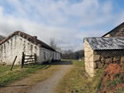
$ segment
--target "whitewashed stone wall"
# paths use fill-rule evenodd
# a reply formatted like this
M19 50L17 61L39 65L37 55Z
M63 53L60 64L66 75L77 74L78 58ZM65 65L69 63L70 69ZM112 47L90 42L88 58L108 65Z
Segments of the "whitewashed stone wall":
M0 45L0 64L3 64L4 63L8 65L11 65L16 55L17 57L15 64L17 65L21 64L22 58L22 52L23 52L27 55L32 55L36 54L37 56L37 63L41 63L40 64L44 62L44 61L48 61L52 59L55 60L60 60L61 56L60 58L60 53L44 48L39 45L37 45L33 43L32 43L26 39L18 35L15 35L8 40L4 42L4 43Z
M38 57L40 61L41 59L42 62L55 60L60 60L61 58L61 57L60 53L49 50L44 48L40 48L40 56Z
M11 65L16 55L17 57L17 59L15 64L18 65L16 64L21 64L22 56L22 52L23 52L27 55L33 55L35 53L38 57L40 54L40 47L35 45L35 44L32 43L18 35L15 35L8 40L2 44L0 46L0 62L2 63L6 63L7 65ZM38 58L37 62L40 61Z
M48 61L52 59L52 55L53 51L43 48L41 48L40 51L40 55L39 59L43 62Z
M56 55L56 60L60 60L61 58L61 54L57 52Z

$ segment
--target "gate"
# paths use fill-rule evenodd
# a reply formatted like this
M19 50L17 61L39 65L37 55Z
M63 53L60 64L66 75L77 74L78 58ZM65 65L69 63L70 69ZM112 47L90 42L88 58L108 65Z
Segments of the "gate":
M24 51L22 54L22 60L21 67L23 68L25 64L35 64L37 59L36 58L36 54L32 55L28 55L24 54Z

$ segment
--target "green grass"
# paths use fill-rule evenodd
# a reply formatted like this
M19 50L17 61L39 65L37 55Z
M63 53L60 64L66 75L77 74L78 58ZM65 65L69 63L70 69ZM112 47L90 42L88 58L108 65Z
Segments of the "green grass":
M120 88L116 90L116 93L124 93L124 88Z
M9 71L11 66L4 66L0 65L0 73L4 73L5 71ZM19 67L17 66L13 67L15 68Z
M101 74L103 70L101 70L97 71L96 76L93 78L92 79L87 77L87 74L85 72L84 62L83 61L79 61L73 60L73 67L70 72L69 71L62 80L57 88L57 93L96 93L99 88L100 84L101 76Z
M32 73L36 72L38 70L43 69L48 67L48 65L28 65L23 68L22 69L18 66L14 66L13 71L10 71L11 66L0 66L0 87L4 86L11 83L16 80L22 79L24 77L28 76Z

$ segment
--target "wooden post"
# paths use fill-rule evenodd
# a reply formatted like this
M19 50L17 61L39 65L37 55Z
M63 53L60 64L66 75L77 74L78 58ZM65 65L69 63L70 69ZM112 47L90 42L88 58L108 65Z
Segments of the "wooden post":
M37 55L35 54L34 53L34 58L36 64L37 59Z
M22 54L22 59L21 68L23 68L25 59L25 55L23 51Z
M10 71L12 71L14 65L17 58L17 55L14 60L11 68Z

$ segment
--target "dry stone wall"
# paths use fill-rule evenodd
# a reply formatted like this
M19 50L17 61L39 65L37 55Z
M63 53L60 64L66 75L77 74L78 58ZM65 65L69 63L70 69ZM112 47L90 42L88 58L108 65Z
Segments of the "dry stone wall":
M102 51L94 51L94 61L95 65L94 63L95 67L94 65L95 69L97 69L103 67L105 65L107 65L111 63L117 63L121 64L124 63L124 50L112 50L106 51L108 50L104 51L106 50Z
M108 65L112 63L124 64L124 50L94 50L90 47L89 43L85 40L84 41L84 47L85 61L85 69L87 73L88 73L90 77L93 77L95 74L96 69L100 69L101 68L105 65Z

